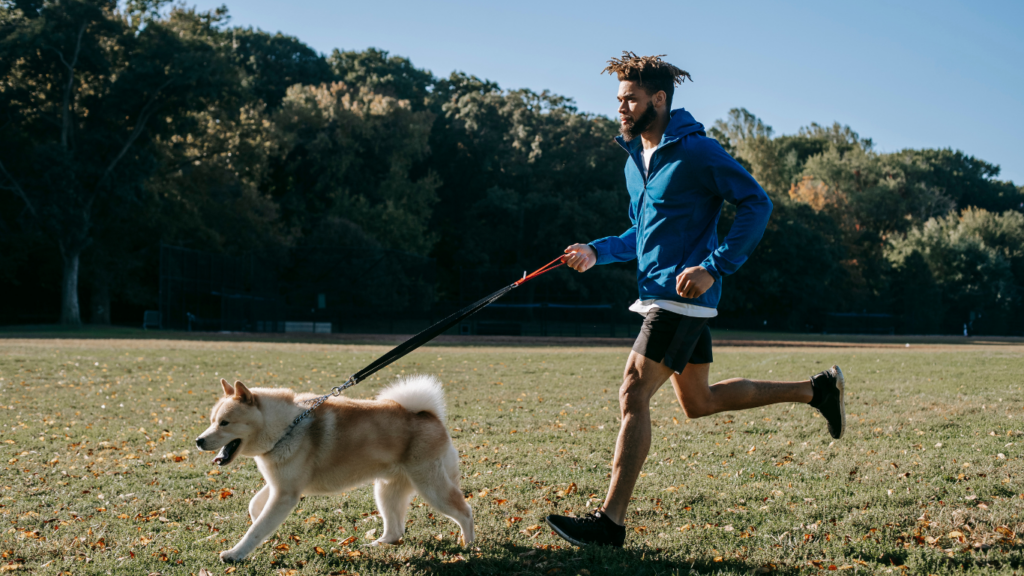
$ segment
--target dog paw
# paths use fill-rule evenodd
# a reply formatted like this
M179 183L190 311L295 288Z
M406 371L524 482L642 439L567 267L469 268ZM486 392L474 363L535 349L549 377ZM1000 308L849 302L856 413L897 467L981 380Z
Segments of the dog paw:
M382 537L366 545L372 547L383 546L398 545L403 543L403 540L400 538L396 540L386 540Z
M229 550L223 551L219 554L221 562L228 563L240 562L245 558L245 554L238 552L233 549Z

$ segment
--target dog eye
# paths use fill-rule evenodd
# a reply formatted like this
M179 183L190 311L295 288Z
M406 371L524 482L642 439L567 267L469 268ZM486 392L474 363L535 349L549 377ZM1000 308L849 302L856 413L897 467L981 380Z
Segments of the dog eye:
M221 426L226 426L230 423L228 421L224 420L223 420L218 424Z

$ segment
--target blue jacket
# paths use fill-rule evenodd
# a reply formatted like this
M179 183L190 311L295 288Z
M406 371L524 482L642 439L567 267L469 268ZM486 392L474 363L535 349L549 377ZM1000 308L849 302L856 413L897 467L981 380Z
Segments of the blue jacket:
M659 145L650 159L650 173L644 178L641 138L627 142L620 136L615 139L630 155L624 170L630 199L629 216L633 226L619 236L606 237L591 243L598 256L597 265L638 259L638 282L640 299L664 299L716 309L721 296L723 276L735 272L747 259L762 237L773 207L767 195L751 175L714 140L706 136L703 125L684 109L671 111L669 123ZM676 278L685 268L702 265L716 279L711 288L696 299L682 298L676 291ZM724 199L737 206L736 218L724 242L719 245L716 229Z

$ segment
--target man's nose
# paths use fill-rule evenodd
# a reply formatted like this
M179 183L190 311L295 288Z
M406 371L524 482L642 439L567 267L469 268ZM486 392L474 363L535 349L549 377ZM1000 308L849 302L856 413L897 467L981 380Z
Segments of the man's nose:
M205 440L207 440L203 437L198 437L196 440L196 444L199 449L201 450L205 450Z

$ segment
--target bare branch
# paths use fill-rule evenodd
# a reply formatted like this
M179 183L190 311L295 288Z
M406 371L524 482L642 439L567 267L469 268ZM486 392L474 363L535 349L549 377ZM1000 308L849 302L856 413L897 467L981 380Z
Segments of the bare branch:
M7 170L2 161L0 161L0 172L11 182L12 186L5 186L6 189L13 190L24 202L34 217L39 217L32 203L17 181Z
M70 137L73 128L73 124L71 116L71 96L73 92L74 76L74 72L80 52L82 39L86 28L86 23L82 23L77 36L74 54L70 63L65 58L62 52L55 47L45 46L56 53L64 65L68 70L68 81L65 87L62 105L62 119L61 142L63 148L68 149Z
M168 79L166 82L156 89L150 98L140 111L139 116L127 140L119 152L107 167L96 186L96 190L99 190L109 177L117 165L137 139L144 129L145 125L156 109L156 100L161 91L172 83L174 79Z
M84 22L79 31L76 43L74 55L72 61L68 67L69 73L62 106L63 128L61 138L62 147L67 149L73 128L73 123L71 107L71 98L73 89L74 77L74 71L80 52L81 44L86 26ZM63 55L60 60L64 60Z

